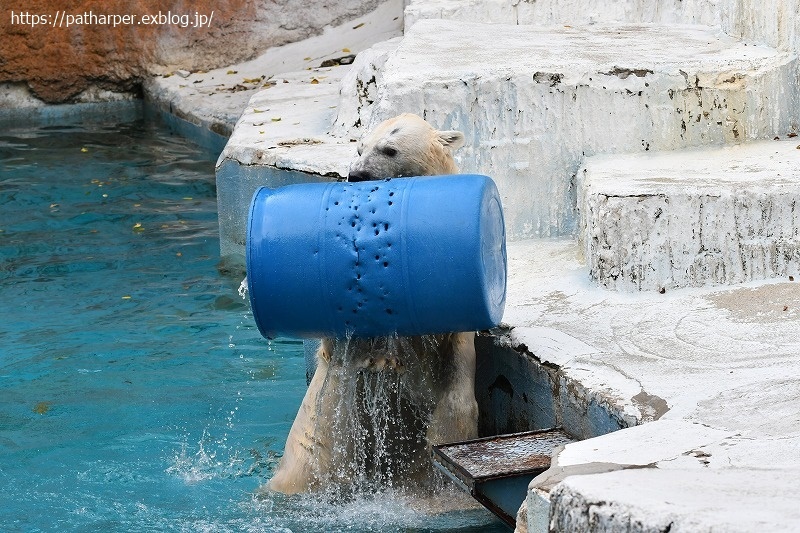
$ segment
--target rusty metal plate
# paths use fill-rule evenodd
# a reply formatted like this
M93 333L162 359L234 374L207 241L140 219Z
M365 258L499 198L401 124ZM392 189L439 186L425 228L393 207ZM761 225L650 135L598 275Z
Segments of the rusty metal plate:
M438 446L434 446L434 454L459 469L462 477L472 478L462 480L472 482L494 478L511 476L536 471L542 471L549 468L554 450L560 446L577 440L560 429L547 430L512 434Z

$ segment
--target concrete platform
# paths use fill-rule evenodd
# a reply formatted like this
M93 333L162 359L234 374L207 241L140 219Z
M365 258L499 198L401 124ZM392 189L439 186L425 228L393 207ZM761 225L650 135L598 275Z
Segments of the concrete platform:
M532 481L527 506L529 531L543 531L548 522L557 531L662 531L672 522L672 531L794 531L800 528L800 509L797 505L797 481L800 477L800 377L800 281L755 282L735 287L713 287L630 294L601 289L590 280L577 243L563 240L530 240L509 245L509 292L504 322L513 327L508 340L612 403L629 405L632 414L644 399L654 409L656 421L566 446L551 469Z
M660 290L711 284L733 284L756 280L800 275L800 139L765 141L711 149L588 158L578 176L579 206L590 276L605 287L621 290Z
M796 93L786 89L794 85L798 63L794 56L761 46L747 46L712 29L698 26L603 25L545 28L421 19L411 28L383 66L371 123L408 111L420 114L439 128L465 131L468 144L456 154L461 171L489 174L495 178L504 201L508 234L511 239L572 234L577 226L574 177L583 157L600 153L644 152L766 138L792 131L798 106Z

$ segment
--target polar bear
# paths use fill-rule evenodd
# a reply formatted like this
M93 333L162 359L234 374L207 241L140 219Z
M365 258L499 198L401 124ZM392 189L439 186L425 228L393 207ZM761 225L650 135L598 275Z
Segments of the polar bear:
M474 331L414 337L323 339L317 354L317 368L288 436L283 457L266 489L289 494L313 491L332 485L349 485L369 478L394 486L425 483L431 479L430 445L477 438L478 410L474 392L475 372ZM406 113L383 122L358 143L358 157L351 165L348 182L408 176L452 174L458 172L452 153L464 144L464 135L457 131L438 131L419 116Z

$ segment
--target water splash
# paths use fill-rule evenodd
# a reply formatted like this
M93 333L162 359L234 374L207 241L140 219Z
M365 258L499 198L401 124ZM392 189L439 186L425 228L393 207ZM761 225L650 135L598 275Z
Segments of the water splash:
M331 501L326 494L320 493L305 494L288 497L278 493L265 493L254 499L252 503L255 512L261 516L260 531L268 530L262 526L281 524L287 531L307 533L325 533L333 531L350 531L361 533L396 531L479 533L505 531L504 527L496 529L497 524L494 518L467 496L451 484L441 483L435 493L424 495L412 494L406 489L385 489L369 494L363 493L355 495L347 500Z
M321 491L335 501L388 490L401 490L427 493L436 476L429 458L429 449L426 435L432 414L444 384L436 381L435 376L449 375L444 366L449 363L440 357L428 357L429 353L438 353L443 340L442 336L432 336L408 338L394 336L371 339L350 338L333 341L333 348L325 379L317 399L315 438L324 445L314 455L313 467Z
M241 282L238 291L239 296L243 299L246 300L248 295L248 281L246 276Z
M188 484L193 484L215 478L223 478L238 477L242 474L244 462L237 452L229 453L224 441L213 439L205 429L194 452L190 451L190 447L187 442L183 442L180 451L172 460L170 466L166 469L167 473L178 477Z
M233 433L240 402L243 400L242 392L237 391L234 406L220 410L225 419L214 424L218 431L222 432L221 436L213 437L211 428L205 428L195 446L189 446L189 437L184 437L180 450L171 459L166 472L181 479L188 484L194 484L213 479L231 479L254 476L261 478L270 475L278 460L270 450L258 450L251 447L247 453L236 442L229 442L229 432Z

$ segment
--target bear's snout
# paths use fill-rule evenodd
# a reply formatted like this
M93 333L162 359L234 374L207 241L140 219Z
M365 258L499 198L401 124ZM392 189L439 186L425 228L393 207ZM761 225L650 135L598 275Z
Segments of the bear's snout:
M377 178L367 171L359 170L351 170L348 175L347 181L352 182L371 181Z

